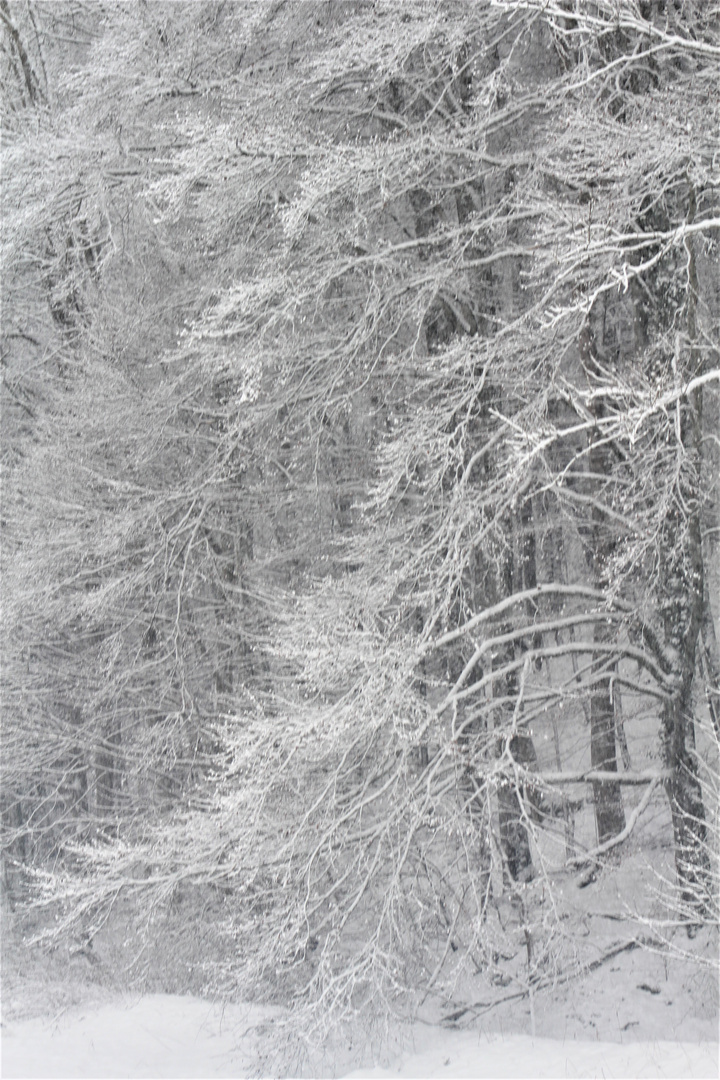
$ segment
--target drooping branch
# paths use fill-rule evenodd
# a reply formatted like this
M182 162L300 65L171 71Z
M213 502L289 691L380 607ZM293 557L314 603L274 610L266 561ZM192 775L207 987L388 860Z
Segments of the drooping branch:
M454 630L447 632L437 639L422 646L422 653L447 645L461 638L479 625L504 613L515 606L524 605L545 595L574 597L606 602L608 598L605 592L586 586L557 583L543 583L532 588L518 592L479 612ZM624 606L615 602L622 611ZM630 611L629 605L624 609Z
M620 772L596 770L591 769L575 772L543 772L528 774L527 779L538 780L550 785L556 785L581 783L620 784L632 786L641 786L647 784L656 784L670 777L670 770L659 770L640 772Z

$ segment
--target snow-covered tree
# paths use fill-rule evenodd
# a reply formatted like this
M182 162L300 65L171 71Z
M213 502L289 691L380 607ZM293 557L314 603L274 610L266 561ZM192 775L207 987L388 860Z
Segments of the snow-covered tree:
M38 865L53 851L46 895L95 929L122 892L145 914L192 895L223 935L208 981L215 989L292 996L326 1019L360 1007L460 994L477 969L531 993L579 958L560 883L572 871L584 882L641 837L648 808L661 815L674 856L681 922L717 921L716 785L718 724L717 559L719 12L716 4L507 2L116 5L2 5L15 90L5 138L10 327L5 379L17 419L9 440L6 703L3 808L10 862ZM56 29L61 22L77 44L70 69Z

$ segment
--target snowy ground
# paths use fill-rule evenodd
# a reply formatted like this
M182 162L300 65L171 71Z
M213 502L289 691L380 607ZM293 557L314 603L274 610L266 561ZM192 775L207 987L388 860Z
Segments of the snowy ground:
M273 1022L269 1012L233 1004L224 1008L189 996L151 995L134 998L123 997L109 1003L73 1007L56 1016L4 1021L2 1032L2 1077L239 1077L257 1075L262 1066L262 1045L252 1027L261 1020ZM713 1042L631 1042L621 1043L557 1040L519 1035L485 1035L476 1030L449 1030L417 1024L409 1034L409 1048L387 1068L371 1067L348 1074L362 1077L718 1077L718 1045Z
M349 1075L356 1077L503 1077L507 1078L560 1077L618 1078L623 1077L718 1077L718 1052L716 1043L674 1043L670 1042L621 1044L580 1041L563 1042L526 1036L482 1036L477 1033L438 1031L432 1034L428 1048L416 1054L408 1054L392 1069L359 1070Z
M413 1027L390 1026L390 1030L339 1032L309 1059L299 1057L297 1044L290 1046L282 1008L214 1004L191 994L130 993L114 975L121 968L97 946L98 956L69 958L28 946L10 919L3 931L1 1052L3 1077L120 1077L124 1078L286 1076L346 1077L718 1077L718 935L708 927L690 940L681 932L674 945L693 952L677 956L677 948L617 950L612 947L647 929L615 917L617 881L629 871L625 865L589 888L570 893L584 908L576 915L586 934L585 963L605 957L594 969L534 992L532 1011L528 997L517 996L517 984L498 986L477 976L456 991L451 1002L441 997L427 1002Z
M257 1068L257 1039L248 1029L267 1017L267 1012L236 1005L223 1008L197 998L172 995L149 995L133 999L125 998L98 1006L75 1007L53 1018L40 1017L3 1023L2 1052L2 1077L227 1077L252 1075Z

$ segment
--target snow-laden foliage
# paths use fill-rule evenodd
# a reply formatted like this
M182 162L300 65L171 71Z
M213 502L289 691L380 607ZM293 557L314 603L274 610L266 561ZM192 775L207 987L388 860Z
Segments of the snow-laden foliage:
M588 963L564 881L586 884L638 844L653 871L657 843L674 853L676 883L621 899L643 918L693 928L717 922L718 615L717 500L720 17L716 5L507 3L78 4L0 4L6 29L3 215L6 436L3 811L5 877L12 891L58 915L53 930L100 934L121 913L160 950L184 919L206 928L194 976L206 991L286 998L321 1026L356 1011L464 1001L478 975L526 996Z

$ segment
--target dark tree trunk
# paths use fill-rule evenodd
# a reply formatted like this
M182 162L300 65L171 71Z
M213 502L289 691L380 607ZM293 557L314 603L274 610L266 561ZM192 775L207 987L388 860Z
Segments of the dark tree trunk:
M672 816L677 879L683 901L689 908L705 913L712 908L713 895L703 795L696 760L692 692L706 610L705 579L702 540L702 503L701 499L704 445L703 418L703 392L701 386L679 404L679 449L682 453L676 496L665 522L663 550L665 556L663 610L665 638L676 661L676 692L664 708L662 736L665 763L671 772L666 787ZM696 309L699 288L693 241L687 241L688 254L687 330L690 347L686 362L691 376L702 370L703 362L695 343L697 338ZM691 187L688 220L694 219L696 209L694 192Z
M704 612L704 583L699 502L697 489L699 442L701 438L701 400L698 394L693 403L683 410L683 440L686 446L694 442L698 452L691 455L685 475L680 478L681 497L667 519L664 546L667 558L664 576L666 582L663 612L666 640L676 661L676 692L664 708L662 720L662 740L665 766L671 771L666 786L672 816L677 878L684 904L701 912L707 911L712 897L711 872L703 794L696 761L692 693ZM684 520L679 508L681 504L689 517Z
M599 685L603 688L594 690L591 700L591 764L593 768L607 772L617 772L615 715L608 678ZM598 843L601 844L619 834L625 827L625 816L619 784L593 782L593 792Z
M509 875L514 880L526 880L533 875L532 857L529 834L525 822L524 794L514 776L509 771L498 787L499 824L501 843ZM518 517L511 525L515 532L514 558L506 568L507 580L505 584L508 592L532 589L537 583L536 550L535 534L531 500L527 498L521 507ZM513 732L509 740L502 738L497 750L501 754L508 752L511 759L524 769L537 768L537 754L532 737L528 731L521 729ZM517 680L513 674L506 679L508 696L516 696L518 692ZM509 651L507 659L515 658L528 650L526 642L515 646ZM526 615L531 619L535 614L534 606L530 601L526 606ZM531 643L535 648L541 644L537 636L532 636Z
M613 679L616 669L615 663L608 662L607 653L602 651L593 655L590 713L591 766L606 772L617 772L616 724L613 691ZM592 505L589 560L593 574L595 588L604 592L609 592L609 565L615 545L615 535L602 508L604 484L600 478L610 477L613 463L611 450L605 445L600 445L594 440L588 455L591 493L599 501ZM602 844L620 833L626 824L620 783L592 783L598 844ZM593 644L604 645L614 640L615 628L608 622L594 623ZM588 368L592 366L592 357L587 355Z
M484 917L491 893L491 869L490 816L487 781L472 761L473 749L483 751L480 745L486 738L484 728L478 720L464 721L459 717L462 734L458 741L460 749L466 753L469 759L460 773L459 782L459 790L464 808L467 812L474 827L474 832L478 845L480 865L480 895L482 899L482 913Z
M528 880L534 875L532 857L528 831L523 819L524 813L522 794L514 778L509 774L500 781L498 789L498 806L500 835L503 853L508 872L513 881ZM537 758L532 738L524 733L510 739L508 748L511 758L521 766L531 767L536 764Z
M608 665L606 654L601 653L593 659L593 684L590 706L591 767L608 772L617 772L616 721L612 679L616 669L616 664ZM598 843L602 844L620 833L626 824L620 784L612 783L593 783L593 792ZM606 570L609 553L607 542L603 540L603 523L595 520L599 513L593 509L595 542L594 553L596 576L595 586L600 589L608 589ZM594 623L593 638L595 644L606 644L614 638L614 627L607 623ZM591 469L595 454L590 453Z
M702 659L705 677L708 705L716 737L720 742L720 654L715 630L714 619L710 604L709 588L705 582L702 636Z
M666 763L671 768L671 775L665 784L671 810L675 851L676 872L683 904L702 913L711 911L712 895L711 867L707 839L707 830L702 790L694 754L694 727L692 717L686 710L681 699L666 705L663 716L663 740Z

